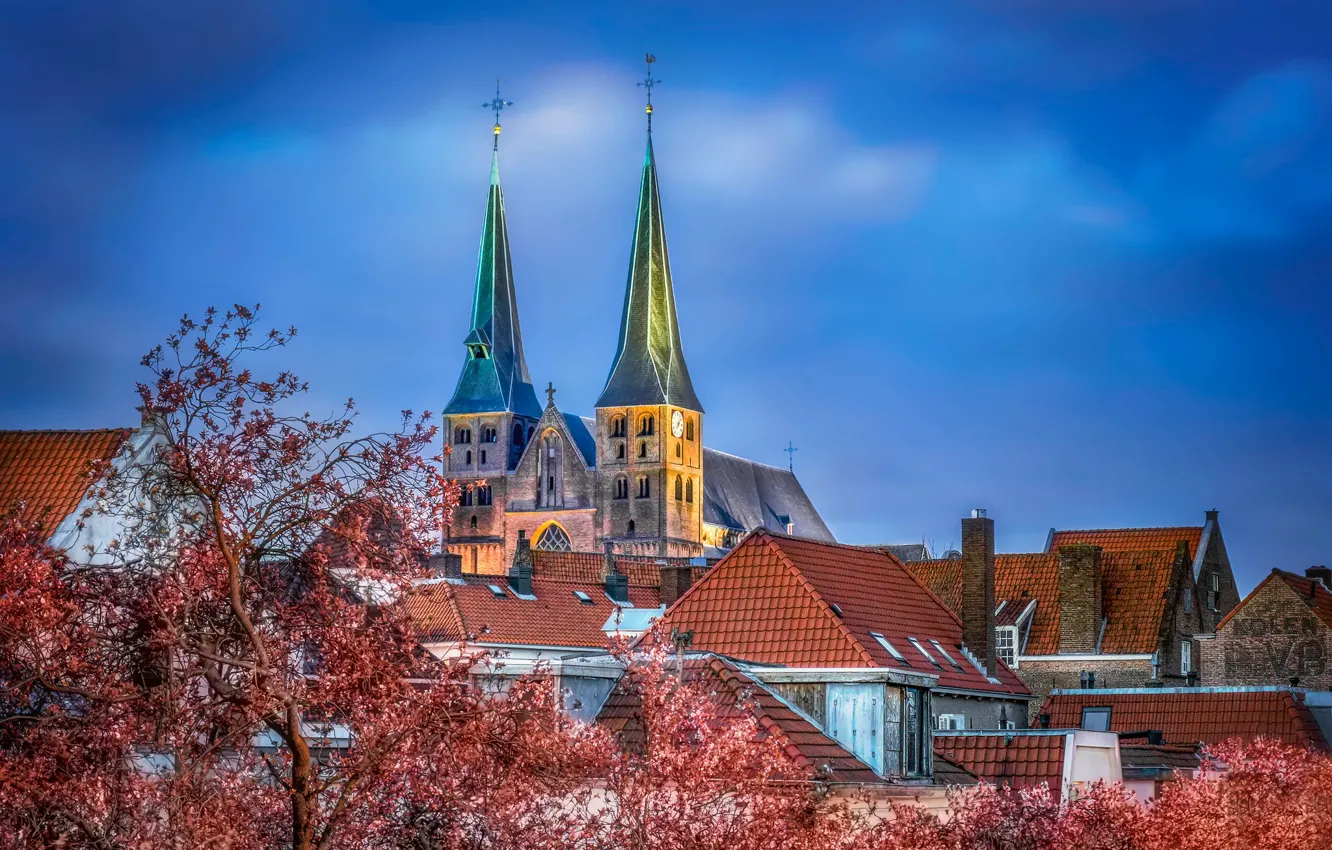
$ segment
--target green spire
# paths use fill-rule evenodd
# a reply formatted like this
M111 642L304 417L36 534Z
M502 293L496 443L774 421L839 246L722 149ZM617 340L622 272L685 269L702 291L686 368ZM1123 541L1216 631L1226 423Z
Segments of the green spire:
M497 152L493 157L488 200L479 254L472 312L471 330L465 341L468 352L454 395L444 410L444 414L501 412L507 411L536 419L541 415L524 358L510 253Z
M604 389L596 404L597 408L665 403L703 412L694 390L682 351L650 131L642 174L634 240L617 351Z

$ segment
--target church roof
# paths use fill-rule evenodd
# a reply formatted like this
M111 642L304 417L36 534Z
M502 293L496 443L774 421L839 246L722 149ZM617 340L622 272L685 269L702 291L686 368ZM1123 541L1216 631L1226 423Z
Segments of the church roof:
M465 341L468 352L454 395L444 410L444 414L481 413L507 411L537 419L541 414L524 357L511 262L503 196L497 157L493 160L488 200L479 254L470 332Z
M759 463L715 450L703 448L703 520L709 524L745 531L763 528L773 531L786 532L788 523L792 524L796 535L832 543L835 539L792 471Z
M701 412L702 408L693 388L682 350L651 138L649 134L642 175L632 254L617 351L604 389L596 403L597 408L649 404L669 404Z

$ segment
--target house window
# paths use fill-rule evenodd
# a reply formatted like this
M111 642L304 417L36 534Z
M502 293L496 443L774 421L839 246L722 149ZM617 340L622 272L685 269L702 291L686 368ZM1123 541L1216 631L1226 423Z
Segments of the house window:
M678 502L683 500L683 479L678 475L675 480L675 498Z
M626 421L624 417L618 415L612 418L611 425L611 437L622 437L626 436Z
M617 459L621 460L625 459L626 453L625 443L621 442L617 444Z
M1191 651L1192 645L1190 640L1182 640L1180 648L1181 652L1180 659L1180 675L1187 676L1192 672L1191 665Z
M614 496L615 499L627 499L629 487L627 478L624 476L620 476L615 479Z
M462 490L460 494L459 501L460 506L471 506L473 503L473 492L471 488L467 487Z
M572 551L572 544L566 532L559 524L551 522L538 535L533 544L533 548L545 551L554 551L567 552Z
M497 442L497 429L493 426L485 426L483 428L481 441L487 443L492 443Z
M485 465L487 461L487 451L483 448L479 453L479 459L481 465Z
M1210 588L1208 592L1208 606L1211 611L1215 612L1219 610L1219 600L1221 584L1219 573L1212 572L1209 577L1210 581Z
M692 441L695 439L694 421L691 419L686 420L686 427L685 431L687 440Z
M640 476L638 479L638 498L649 498L651 494L650 489L650 480L648 476Z
M692 478L685 481L685 501L691 503L693 502L694 496L694 491Z
M524 432L521 424L515 424L512 433L512 444L517 447L521 447L524 443Z
M555 476L547 476L547 492L553 493L555 489Z
M627 528L627 536L633 537L635 533L635 521L631 519L628 521Z
M1081 728L1085 730L1106 732L1110 731L1111 707L1084 707L1082 711L1082 719Z
M653 415L649 414L645 414L640 419L638 436L650 436L655 434L655 419Z
M490 485L479 485L476 489L476 504L482 506L488 506L492 504L492 489Z
M964 730L967 728L965 715L957 714L939 714L936 728L943 730Z
M468 467L472 465L472 451L467 449L465 456L465 463Z
M996 628L996 654L1005 664L1012 668L1017 668L1017 627L1004 627Z
M465 444L471 442L471 432L469 428L463 427L458 427L455 432L455 438L454 442L457 444Z

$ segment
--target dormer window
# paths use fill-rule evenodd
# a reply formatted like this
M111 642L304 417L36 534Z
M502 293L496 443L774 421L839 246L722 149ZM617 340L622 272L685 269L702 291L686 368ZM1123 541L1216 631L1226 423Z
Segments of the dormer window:
M468 346L472 358L480 360L488 359L489 355L486 344L480 343L475 343Z

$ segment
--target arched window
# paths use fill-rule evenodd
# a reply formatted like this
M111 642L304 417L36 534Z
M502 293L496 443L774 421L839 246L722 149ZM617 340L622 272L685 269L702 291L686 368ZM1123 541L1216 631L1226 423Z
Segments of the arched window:
M685 501L692 503L694 498L694 494L693 479L691 478L686 480L685 485Z
M621 460L625 459L626 453L625 444L621 442L617 444L617 458Z
M516 424L513 426L512 437L512 443L514 446L521 447L524 443L524 432L521 424Z
M497 442L497 428L492 425L485 425L482 430L481 442L488 443L492 443Z
M628 521L627 528L627 535L631 537L635 535L635 523L632 519Z
M649 414L644 414L640 419L638 436L652 436L655 432L655 419L653 415Z
M466 487L460 492L459 502L460 506L471 506L473 503L473 492L471 487Z
M463 427L458 427L455 431L455 444L465 444L471 442L471 432L469 428Z
M675 499L679 501L683 500L684 490L682 478L680 476L676 476L675 481Z
M629 488L627 477L623 476L618 476L615 481L614 494L614 499L627 499Z
M473 515L470 519L470 529L478 529L478 520L477 516Z
M545 507L561 506L563 502L563 481L562 474L563 442L557 432L552 429L543 433L538 456L538 482L537 505Z
M476 489L476 504L482 506L488 506L492 504L492 489L490 485L478 485Z
M472 464L472 451L467 449L465 456L465 462L468 467Z
M678 441L675 445L675 454L676 458L682 458L682 445Z
M686 427L685 431L687 440L691 441L695 440L694 420L690 417L686 422Z
M545 551L554 551L567 552L572 551L572 544L566 532L559 524L552 522L539 531L533 544L533 548Z
M611 419L611 437L622 437L626 436L626 421L624 416L616 415Z
M534 426L530 426L527 428L526 437L529 442L532 438L534 433Z
M479 453L479 462L481 465L485 465L487 461L487 451L483 448Z
M650 491L650 480L648 476L644 475L638 477L638 498L649 498L651 494Z
M640 458L647 458L648 454L648 449L646 441L640 441L639 445L638 456Z

